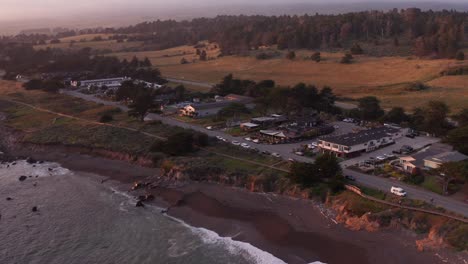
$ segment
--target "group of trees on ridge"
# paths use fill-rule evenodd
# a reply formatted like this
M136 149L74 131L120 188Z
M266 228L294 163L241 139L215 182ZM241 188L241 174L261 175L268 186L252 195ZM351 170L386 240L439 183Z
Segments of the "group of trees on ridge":
M409 40L414 45L414 53L419 56L432 55L443 57L454 57L457 51L463 44L466 28L467 14L463 12L449 11L422 11L416 8L410 8L405 10L399 10L395 9L387 12L375 11L356 12L337 15L265 16L218 16L214 18L200 18L189 21L161 20L141 23L133 26L116 29L106 29L107 33L139 34L132 36L137 40L155 44L161 49L186 44L195 44L199 41L207 39L219 43L220 47L224 54L238 54L250 49L263 46L278 45L278 49L309 49L350 47L357 41L372 41L382 39L391 39L395 46L401 45L399 39Z

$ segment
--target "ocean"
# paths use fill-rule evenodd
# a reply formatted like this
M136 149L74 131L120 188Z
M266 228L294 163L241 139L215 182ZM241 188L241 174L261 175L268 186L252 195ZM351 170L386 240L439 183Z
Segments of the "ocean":
M284 264L282 260L247 243L235 241L227 237L222 237L210 230L190 226L182 221L160 213L161 209L155 206L135 207L135 200L119 184L109 183L101 184L99 177L95 175L73 172L54 163L30 164L23 160L14 162L0 164L0 264L21 264L25 263L50 264L76 263L85 264L97 263L101 264L110 263L140 264L149 263L205 263L240 264L247 263ZM23 182L19 180L19 176L28 176ZM32 207L37 207L37 211L33 212Z

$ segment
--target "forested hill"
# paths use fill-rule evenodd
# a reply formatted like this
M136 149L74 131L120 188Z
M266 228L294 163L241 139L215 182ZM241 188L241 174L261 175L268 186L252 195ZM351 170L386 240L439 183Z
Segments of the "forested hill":
M381 39L391 40L396 47L402 43L413 46L415 55L424 56L453 57L459 49L465 47L466 43L468 13L453 11L422 11L416 8L401 10L395 9L387 12L371 11L333 15L269 16L220 16L213 18L202 18L179 22L174 20L147 22L128 27L117 29L107 29L108 33L131 34L140 33L131 37L152 44L157 48L166 48L186 44L194 44L198 41L207 39L219 43L224 54L238 54L250 49L266 45L277 45L281 49L298 49L302 48L311 49L346 47L357 41L364 41L376 43Z

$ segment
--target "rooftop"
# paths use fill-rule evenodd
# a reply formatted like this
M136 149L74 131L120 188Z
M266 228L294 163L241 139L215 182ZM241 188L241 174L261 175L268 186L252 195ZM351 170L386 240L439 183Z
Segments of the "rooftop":
M462 161L468 159L468 156L456 151L452 151L450 152L446 152L442 153L426 158L426 160L427 160L439 163L451 162L455 162Z
M399 132L399 130L394 128L388 127L380 127L376 128L364 130L354 133L350 133L342 135L336 136L330 136L321 138L321 140L328 142L346 146L352 146L366 143L372 140L377 140L386 137L390 136L392 134Z

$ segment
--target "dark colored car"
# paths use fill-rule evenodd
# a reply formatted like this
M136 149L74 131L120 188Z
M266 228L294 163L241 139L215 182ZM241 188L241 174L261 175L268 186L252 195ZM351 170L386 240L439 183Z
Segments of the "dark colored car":
M354 176L348 175L346 175L344 176L346 180L352 181L356 181L356 178Z

